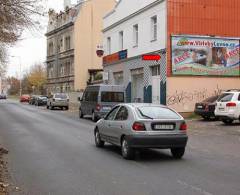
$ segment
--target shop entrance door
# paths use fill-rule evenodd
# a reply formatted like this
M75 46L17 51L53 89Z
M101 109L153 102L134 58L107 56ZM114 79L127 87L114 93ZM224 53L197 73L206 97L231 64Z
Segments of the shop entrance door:
M143 102L143 90L144 86L143 81L143 74L135 74L137 75L132 75L132 102Z

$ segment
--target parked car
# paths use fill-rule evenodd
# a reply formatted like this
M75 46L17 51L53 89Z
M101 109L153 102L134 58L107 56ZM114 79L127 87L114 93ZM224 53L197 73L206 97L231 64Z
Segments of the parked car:
M7 98L6 94L0 94L0 99L7 99Z
M126 159L130 159L134 158L134 153L135 149L144 148L151 148L170 149L172 154L174 158L180 159L184 154L188 138L186 131L187 130L187 126L183 117L175 111L165 106L160 105L148 104L133 103L129 104L120 104L116 106L102 119L97 122L94 131L95 139L95 143L97 147L103 147L105 142L109 142L110 143L121 147L122 156Z
M69 108L69 96L67 94L63 93L55 93L57 94L53 94L48 97L47 104L47 109L51 109L52 110L56 107L63 109L64 107L67 111Z
M30 96L26 94L22 95L20 98L20 102L23 102L21 103L25 102L29 102L30 98Z
M30 97L29 104L31 105L35 105L36 103L36 101L38 97L37 95L31 95Z
M46 106L47 104L48 97L46 96L40 95L42 96L38 96L35 101L35 105L38 106Z
M215 109L216 102L219 97L219 95L215 95L215 96L210 97L206 99L201 102L195 104L195 111L194 109L195 114L199 115L206 120L208 120L212 118L215 118L216 120L216 117L214 113Z
M240 122L240 90L229 90L221 94L217 101L215 112L216 117L218 117L226 124L230 124L235 120L239 120Z
M96 122L99 119L105 116L111 109L111 108L117 104L125 102L125 98L124 87L119 85L91 85L93 86L88 86L85 90L85 91L81 100L80 99L81 103L79 109L79 117L82 118L86 115L90 115L92 116L92 120Z

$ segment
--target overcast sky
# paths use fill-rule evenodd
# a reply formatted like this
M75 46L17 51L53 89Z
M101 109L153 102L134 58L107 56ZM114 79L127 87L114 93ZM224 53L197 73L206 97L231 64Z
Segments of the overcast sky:
M20 70L20 62L21 60L22 68L22 74L28 70L30 66L31 66L36 63L40 62L44 62L46 59L46 38L44 35L46 32L46 28L41 30L43 31L41 32L34 31L32 32L27 31L23 34L21 42L20 41L10 49L10 56L20 56L18 57L10 57L9 62L10 60L8 67L8 75L15 76L19 76ZM48 10L49 8L53 8L58 11L62 9L63 9L63 0L48 0L47 9ZM47 18L46 20L42 22L46 25L47 25ZM74 3L78 0L72 0L72 3Z

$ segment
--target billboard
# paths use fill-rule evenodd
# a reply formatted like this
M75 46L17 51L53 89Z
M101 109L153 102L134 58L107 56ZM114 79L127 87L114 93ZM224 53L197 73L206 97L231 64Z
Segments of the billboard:
M235 39L217 38L202 37L180 36L171 36L171 42L172 74L175 75L197 75L204 76L202 75L213 76L240 76L239 55L240 53L239 40Z

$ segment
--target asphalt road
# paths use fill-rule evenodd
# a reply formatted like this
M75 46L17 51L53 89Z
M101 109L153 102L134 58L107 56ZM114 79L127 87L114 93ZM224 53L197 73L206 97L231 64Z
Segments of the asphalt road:
M0 135L5 145L9 150L9 167L13 181L22 190L22 194L40 195L210 195L214 194L219 195L240 195L240 125L237 124L227 127L218 122L190 121L189 124L190 128L189 133L190 140L186 152L186 154L182 160L174 160L171 156L169 150L147 150L137 155L136 161L129 161L122 159L119 148L107 144L104 149L97 149L94 144L93 129L94 125L90 120L82 119L62 113L62 111L50 111L32 106L26 105L22 105L16 102L8 101L0 101Z

